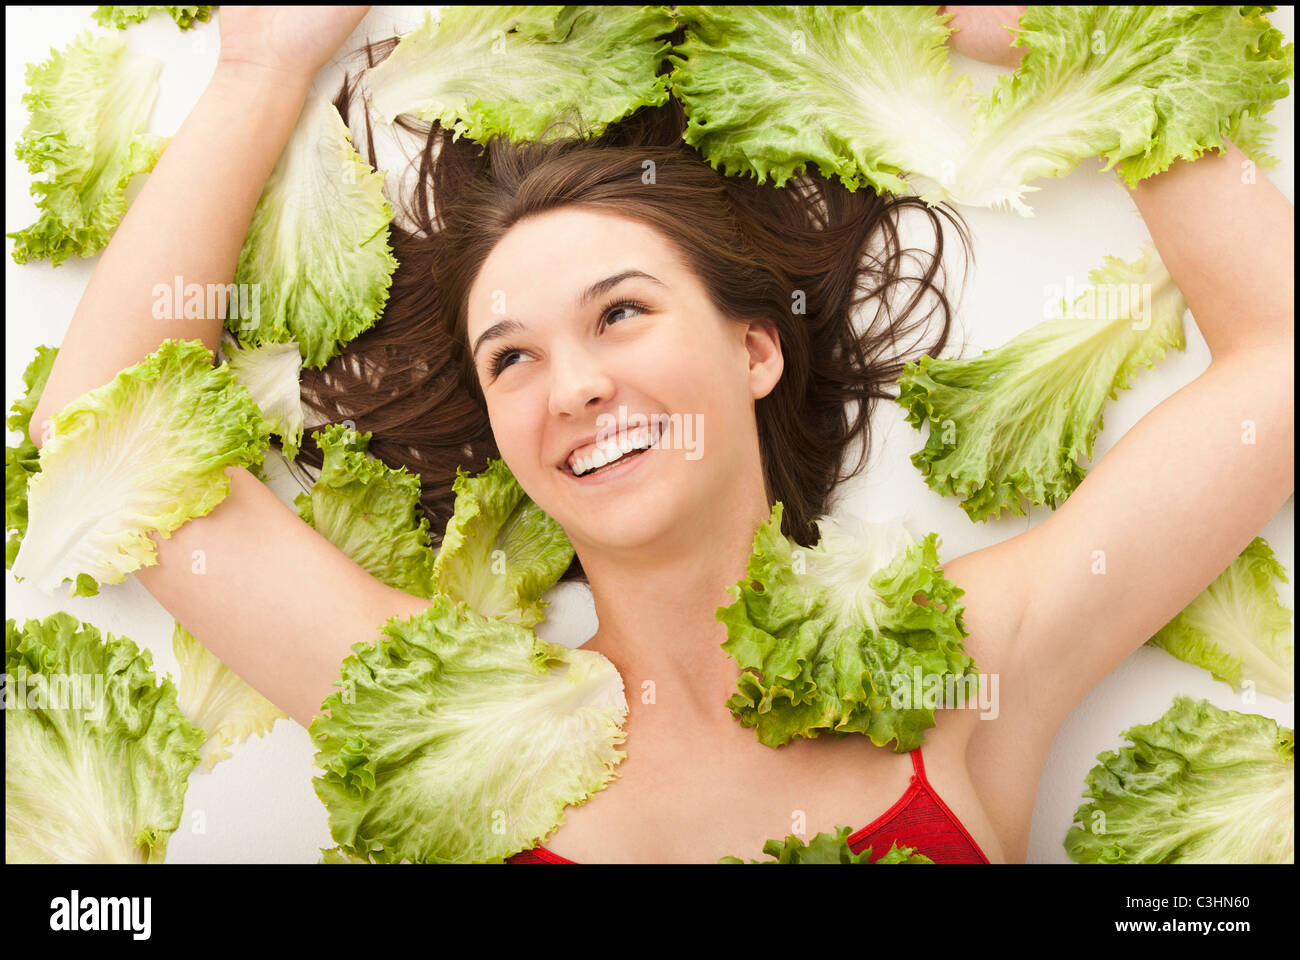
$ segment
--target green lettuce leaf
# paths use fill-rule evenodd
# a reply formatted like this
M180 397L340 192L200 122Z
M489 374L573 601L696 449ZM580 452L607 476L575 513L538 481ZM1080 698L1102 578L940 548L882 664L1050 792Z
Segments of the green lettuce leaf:
M392 212L383 195L384 175L374 172L352 146L349 132L334 106L324 98L310 97L260 197L241 251L234 280L253 289L251 316L244 317L232 297L225 327L247 346L297 341L304 364L321 368L354 338L374 325L386 304L396 263L387 239Z
M1159 6L1031 6L1021 18L1015 44L1028 48L1016 73L1000 77L988 97L974 94L968 76L952 74L947 55L948 20L933 7L682 6L687 38L672 53L671 87L689 116L685 137L717 170L782 185L814 163L825 177L838 177L850 191L866 183L881 193L915 193L931 204L943 201L1032 212L1025 199L1035 178L1064 175L1088 157L1104 156L1129 185L1166 169L1178 158L1192 159L1231 140L1261 167L1277 162L1265 150L1272 126L1262 117L1287 92L1294 50L1257 7Z
M466 602L469 607L485 617L506 619L529 628L542 621L547 603L541 596L555 584L573 560L574 550L562 528L525 494L502 459L492 460L483 472L473 477L460 468L453 487L456 497L454 513L447 526L434 568L434 587L447 596Z
M212 367L213 354L200 341L164 340L159 349L106 384L75 399L51 418L51 437L40 447L39 470L28 482L29 527L11 568L19 579L31 578L39 589L50 593L64 581L118 583L134 570L157 562L156 547L148 534L157 531L164 539L187 520L208 514L230 492L225 467L259 465L270 437L255 405L228 369Z
M962 590L944 577L938 561L936 533L916 543L901 525L840 524L828 517L818 521L821 539L813 549L799 547L780 533L783 504L776 503L770 519L757 531L745 579L728 589L737 602L717 610L717 619L726 625L728 638L722 645L743 670L727 706L742 726L755 727L758 741L775 748L797 737L815 738L825 731L866 734L877 747L893 741L894 752L908 752L922 744L925 730L935 725L934 709L914 687L935 682L953 685L953 703L945 690L944 705L958 706L957 699L975 697L973 660L963 651ZM925 604L913 600L920 593L928 599Z
M369 863L370 861L352 856L341 848L336 846L332 848L321 848L321 857L318 864L356 864Z
M668 101L667 78L656 74L671 42L657 39L676 28L667 7L645 6L452 6L443 8L437 25L427 13L423 25L405 36L385 61L365 73L376 111L390 124L399 114L412 114L479 142L499 133L513 140L538 140L553 120L579 118L588 136L600 135L608 124L622 119L644 105L659 105Z
M674 48L671 87L689 117L683 138L726 175L754 175L761 184L770 177L778 188L813 162L827 178L838 176L850 191L866 183L879 192L900 193L907 190L906 171L936 182L951 178L963 151L976 104L968 78L951 73L945 41L950 31L934 6L682 6L678 14L686 24L686 41Z
M101 26L120 29L124 29L129 25L142 22L156 11L164 11L182 31L187 30L197 22L208 22L213 6L98 6L92 14Z
M302 519L376 578L390 586L420 597L432 597L435 551L431 545L429 523L420 506L420 479L404 469L395 470L367 453L372 433L360 433L339 423L312 434L323 454L323 467L309 494L299 494L294 501Z
M1275 579L1288 583L1287 573L1264 538L1256 537L1215 581L1147 642L1162 648L1182 660L1210 671L1214 677L1239 690L1247 682L1260 692L1285 700L1293 693L1294 640L1291 631L1292 613L1279 599Z
M56 613L42 620L28 619L20 631L14 619L7 619L4 704L5 742L5 863L163 863L170 834L179 826L189 774L198 763L202 733L181 714L170 679L155 680L151 654L128 639L107 635L65 613Z
M784 841L767 840L762 851L775 860L750 860L751 864L893 864L899 863L934 864L928 857L915 853L914 848L892 844L889 850L875 860L871 859L872 849L869 845L860 854L854 854L847 842L851 832L849 826L837 826L835 833L825 832L819 833L805 845L801 839L794 835L787 836ZM725 864L744 864L744 859L735 857L724 857L717 862Z
M276 719L288 717L231 670L178 623L175 623L172 641L173 651L181 667L178 704L185 717L202 729L205 738L200 749L200 773L210 772L217 763L232 756L229 747L254 735L261 736L270 730Z
M301 355L297 343L269 343L259 347L241 348L233 336L223 331L220 346L226 364L238 382L246 388L261 412L270 432L281 437L284 456L293 461L300 449L305 417L300 388Z
M1154 367L1169 348L1184 349L1183 319L1186 303L1149 242L1138 259L1127 265L1114 256L1088 275L1095 287L1083 293L1061 318L1042 322L1002 346L970 359L936 359L926 356L905 365L897 401L918 431L927 420L930 428L925 447L910 458L935 492L962 498L962 506L974 522L999 517L1003 510L1024 516L1020 498L1055 508L1083 481L1097 432L1104 426L1102 409L1142 366Z
M564 806L580 804L606 785L625 754L615 747L626 738L622 728L627 710L621 675L598 653L548 644L517 624L485 619L461 603L436 595L427 611L405 620L391 617L374 643L358 643L342 665L340 690L327 697L308 731L319 746L315 764L325 773L312 782L329 813L331 835L346 855L374 862L496 862L540 843L563 819Z
M1064 843L1069 858L1080 863L1294 863L1294 731L1265 716L1220 710L1207 701L1178 696L1167 713L1153 724L1136 726L1122 734L1133 744L1098 755L1099 765L1090 770L1083 796L1092 800L1078 807Z
M1223 150L1229 139L1261 167L1277 163L1264 149L1272 125L1261 119L1275 101L1288 95L1294 51L1256 6L1067 6L1031 5L1021 19L1014 45L1027 48L1016 73L1000 77L974 123L970 145L944 198L977 205L1010 206L1026 216L1031 212L1022 200L1032 179L1064 175L1090 156L1105 156L1107 170L1116 167L1128 186L1167 169L1178 158L1193 160L1209 149Z
M55 347L39 346L33 359L24 371L23 381L27 389L24 395L12 404L6 421L8 428L21 434L17 446L5 446L5 472L6 486L5 523L7 538L5 546L5 567L10 570L27 529L28 519L28 496L27 491L29 479L40 470L39 451L29 436L30 420L41 397L58 351Z
M52 50L48 62L27 65L27 91L22 98L31 115L14 152L30 172L48 175L30 186L41 216L35 224L8 236L14 239L13 259L19 264L46 258L56 267L71 256L90 257L106 245L129 205L124 194L133 176L152 169L168 140L143 133L157 93L158 60L127 53L125 36L113 35L96 38L86 30L63 51Z

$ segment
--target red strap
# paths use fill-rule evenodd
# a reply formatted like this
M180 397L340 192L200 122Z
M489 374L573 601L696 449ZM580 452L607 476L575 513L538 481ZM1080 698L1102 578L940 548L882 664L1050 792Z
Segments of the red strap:
M911 751L914 774L904 795L884 814L849 838L850 849L857 855L870 846L873 861L886 854L893 845L912 848L937 863L989 863L988 859L948 807L943 802L926 776L921 748Z

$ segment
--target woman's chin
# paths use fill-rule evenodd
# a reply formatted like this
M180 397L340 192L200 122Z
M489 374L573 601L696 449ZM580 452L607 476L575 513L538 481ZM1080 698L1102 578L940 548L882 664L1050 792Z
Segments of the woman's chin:
M655 552L657 545L679 556L684 534L696 541L709 533L699 525L716 515L716 507L704 502L710 479L703 476L674 449L657 449L637 457L640 462L586 481L567 475L561 478L558 490L553 491L556 512L547 511L561 523L573 542L591 550L624 553L635 551Z
M653 495L589 503L576 508L572 503L567 505L568 523L561 521L572 541L594 551L609 551L623 553L634 551L653 552L658 544L676 544L671 548L677 552L685 523L681 514L684 505L679 498L665 496L666 491L656 490Z
M678 525L671 523L663 516L629 516L625 513L610 517L607 522L601 523L601 515L585 515L574 526L565 528L571 531L570 538L576 543L582 543L586 549L598 552L612 552L621 553L654 551L656 543L663 543L679 531Z

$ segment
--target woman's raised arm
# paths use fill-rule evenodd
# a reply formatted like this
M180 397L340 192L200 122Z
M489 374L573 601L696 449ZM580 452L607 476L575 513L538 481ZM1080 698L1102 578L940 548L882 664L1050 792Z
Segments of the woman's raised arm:
M1013 657L1034 681L1038 697L1062 718L1087 690L1163 626L1218 576L1266 525L1294 492L1294 208L1275 185L1253 169L1235 145L1223 153L1180 162L1131 191L1162 259L1186 301L1213 354L1209 369L1142 418L1096 465L1071 497L1044 523L1016 539L1019 574L1028 594Z
M65 336L29 428L34 444L41 445L45 421L76 397L101 386L157 349L162 340L201 339L215 354L224 317L184 318L154 317L154 286L172 284L178 275L184 284L229 285L256 203L302 109L313 74L357 25L367 7L271 8L222 7L219 15L223 41L219 63L204 94L164 151L97 264Z
M159 320L152 313L152 289L158 283L229 284L256 202L301 110L312 75L360 20L365 8L221 8L222 59L205 93L165 152L105 252L78 307L32 421L32 440L40 446L43 421L76 397L103 384L156 349L164 339L201 339L215 352L223 318ZM417 614L427 603L379 582L305 523L244 468L233 469L229 495L208 515L188 521L166 540L154 534L158 563L135 571L135 578L201 643L299 723L308 724L339 675L339 665L354 643L373 639L387 617Z
M968 615L987 636L971 638L975 646L996 645L996 668L1018 679L1014 690L1005 692L1001 729L1022 749L1046 749L1060 724L1087 691L1177 614L1232 562L1284 504L1294 491L1294 207L1231 143L1225 153L1208 152L1194 162L1180 160L1130 191L1164 264L1184 297L1213 355L1209 370L1149 412L1096 465L1064 504L1046 521L1025 534L959 558L944 567L970 593ZM974 57L1006 65L1016 61L1008 41L1025 7L954 7L952 46Z

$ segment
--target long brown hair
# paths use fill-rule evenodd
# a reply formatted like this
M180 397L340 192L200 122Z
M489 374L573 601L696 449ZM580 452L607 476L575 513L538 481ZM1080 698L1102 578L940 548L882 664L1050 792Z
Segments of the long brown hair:
M678 248L724 317L769 319L779 332L785 367L779 382L755 407L762 466L771 497L784 503L783 533L807 547L817 542L816 519L828 512L835 485L865 467L873 402L888 397L907 359L943 350L953 325L953 311L943 288L944 218L955 226L969 262L972 250L964 222L946 207L929 207L915 197L882 196L865 187L853 192L811 170L779 187L718 173L681 138L686 120L679 102L645 108L587 139L578 123L569 122L570 134L517 145L499 137L478 145L434 124L399 118L400 128L422 139L414 190L396 206L390 239L398 265L383 318L322 370L302 370L303 400L317 421L351 421L359 431L374 433L369 451L393 467L404 467L421 479L422 505L437 536L451 515L457 467L479 472L498 453L466 342L466 302L469 289L491 250L512 225L526 217L571 205L617 213L653 227ZM901 248L899 214L908 207L924 213L935 233L932 251ZM360 77L346 80L335 101L346 123ZM937 312L938 331L925 348L902 346L907 337L924 332ZM322 457L314 442L305 438L299 460L319 469ZM368 61L375 64L395 46L396 37L366 47ZM378 167L368 110L365 137L371 165ZM909 254L920 254L920 274L906 275L902 265ZM874 302L875 315L855 329L855 314ZM861 444L853 467L844 462L855 440ZM900 308L894 301L902 287L913 287ZM576 560L565 578L582 575Z

